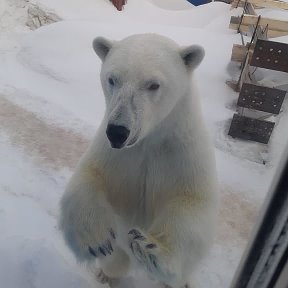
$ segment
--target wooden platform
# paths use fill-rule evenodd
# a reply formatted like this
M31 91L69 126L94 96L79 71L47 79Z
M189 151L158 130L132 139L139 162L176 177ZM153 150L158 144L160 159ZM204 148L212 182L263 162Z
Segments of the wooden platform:
M269 113L274 114L279 114L280 110L286 94L286 91L273 88L269 88L264 86L257 85L246 83L244 83L240 92L237 105L245 108L252 109Z
M237 80L235 79L225 81L235 92L240 92L237 104L242 109L237 109L241 115L235 114L231 123L230 129L228 134L233 137L267 144L269 140L274 127L275 123L259 119L267 118L273 115L279 114L287 91L285 91L271 87L266 87L257 84L257 69L262 68L282 72L288 72L288 44L270 41L269 38L284 36L288 35L288 11L287 12L287 19L281 20L264 17L258 14L262 10L254 8L264 7L274 9L288 10L288 4L288 3L277 0L232 0L231 8L243 7L243 11L242 15L237 17L231 16L229 27L237 31L241 37L242 45L234 44L232 49L231 60L241 63L240 67L240 74ZM251 36L248 42L244 36Z
M236 114L234 114L228 134L229 135L234 138L238 138L243 140L247 140L254 141L261 143L266 144L268 143L275 124L275 123L268 121L260 120L247 117Z
M256 44L252 58L250 64L252 66L273 70L285 72L288 72L288 44L270 41L264 40L258 40Z

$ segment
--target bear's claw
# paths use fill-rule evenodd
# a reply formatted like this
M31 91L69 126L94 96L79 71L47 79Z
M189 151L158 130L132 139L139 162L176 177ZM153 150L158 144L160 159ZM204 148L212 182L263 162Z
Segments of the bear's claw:
M88 246L88 249L89 253L95 257L98 257L102 255L102 256L106 256L107 254L111 255L114 250L112 244L110 240L107 240L106 242L98 246L92 248L91 246ZM114 239L112 240L116 239L116 237L114 232L111 228L109 231L111 236Z
M97 257L97 254L95 250L89 246L88 249L89 253L95 257Z
M133 229L129 232L130 240L130 248L134 256L139 263L144 266L147 272L151 274L157 278L167 281L167 279L173 279L173 274L169 269L164 259L166 258L168 249L161 244L163 243L160 242L151 235L145 233L138 229Z
M116 237L116 236L114 231L111 227L109 231L111 236L115 241Z
M134 229L130 230L128 234L133 236L134 239L138 239L143 240L146 238L142 235L141 231L140 233L137 229Z
M133 229L127 234L131 235L130 240L130 248L133 254L138 261L140 263L145 266L148 271L154 273L160 273L162 274L159 263L158 264L158 259L156 255L159 252L158 245L152 241L142 232L141 232L137 229Z

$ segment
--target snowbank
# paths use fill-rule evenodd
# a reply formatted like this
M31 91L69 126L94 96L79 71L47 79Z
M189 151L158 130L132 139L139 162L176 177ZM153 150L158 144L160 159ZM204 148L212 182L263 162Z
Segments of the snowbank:
M165 0L167 1L159 0L146 0L158 7L168 10L181 10L192 9L193 7L193 5L186 0L176 0L178 1L172 0Z
M218 233L212 252L193 279L197 287L213 288L228 287L244 248L259 208L269 187L280 153L286 143L287 120L286 103L279 123L272 136L271 147L231 139L227 135L229 122L235 112L235 104L238 96L224 82L231 77L228 67L232 45L240 42L240 36L227 29L231 13L229 5L215 2L195 8L186 1L158 0L129 0L123 12L118 12L108 0L39 0L39 4L46 6L64 20L31 32L25 25L27 13L27 0L5 0L0 3L0 66L0 173L1 177L0 186L0 273L1 285L6 288L54 287L71 288L101 287L93 283L93 276L79 266L63 242L57 227L58 203L67 182L80 156L86 148L101 120L104 112L104 100L99 79L100 62L91 48L93 38L100 35L117 40L135 33L155 32L165 35L184 45L196 43L205 46L206 56L195 76L202 98L203 112L210 131L214 138L218 172L221 188L223 205L220 213ZM269 162L268 166L260 165L262 153L268 153ZM137 287L155 287L146 280L137 283ZM263 81L279 81L266 77Z

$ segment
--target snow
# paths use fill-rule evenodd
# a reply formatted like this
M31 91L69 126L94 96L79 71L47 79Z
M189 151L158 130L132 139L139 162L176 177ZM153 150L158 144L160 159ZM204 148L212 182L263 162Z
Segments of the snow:
M163 9L176 11L174 10L181 10L192 9L193 5L185 0L177 0L179 1L171 0L165 0L167 1L159 0L147 0L156 6L161 8Z
M240 36L228 29L229 16L242 13L241 9L230 11L230 6L223 3L215 2L195 8L186 1L158 0L129 0L123 12L116 11L108 0L41 0L37 1L15 0L1 0L0 5L0 203L0 275L1 287L9 288L52 287L98 287L93 281L94 275L78 264L64 243L57 227L58 203L67 182L79 158L91 140L102 118L104 111L104 101L99 78L100 62L91 48L92 39L100 35L117 40L135 33L153 32L165 35L184 45L196 43L205 46L206 56L196 74L204 116L214 140L219 180L221 185L222 206L219 221L217 238L209 256L192 278L197 288L228 288L262 203L268 190L287 139L287 98L284 103L282 112L276 119L276 124L269 146L232 139L226 135L230 120L235 112L238 94L233 92L224 82L239 71L229 64L232 45L240 42ZM25 25L29 3L38 4L44 9L54 12L65 20L32 31ZM287 75L264 72L260 74L263 83L285 83ZM154 287L142 274L140 279L134 281L135 287ZM273 16L283 17L283 12L273 10ZM271 13L269 9L260 9L263 13ZM288 42L287 37L281 37L282 41ZM263 159L267 160L267 165L262 165Z

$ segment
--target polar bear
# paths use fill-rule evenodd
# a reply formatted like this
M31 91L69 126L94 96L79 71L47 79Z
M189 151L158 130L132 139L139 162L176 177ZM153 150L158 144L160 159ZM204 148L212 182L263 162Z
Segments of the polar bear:
M136 264L147 272L150 276L168 287L179 288L188 286L191 274L208 250L213 234L218 203L217 182L213 147L204 126L195 83L191 82L191 76L204 57L204 49L196 45L181 47L168 38L154 34L132 35L120 41L111 41L101 37L96 38L93 43L93 48L102 61L101 80L106 102L106 113L94 140L80 161L61 201L60 226L67 244L72 250L78 260L90 262L98 259L102 270L98 277L103 280L123 278Z

